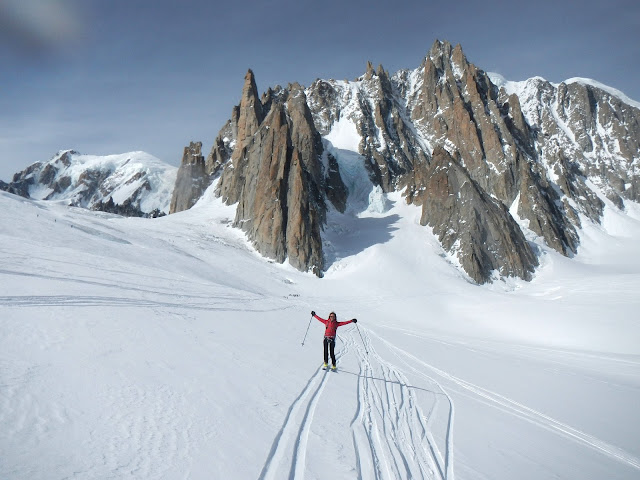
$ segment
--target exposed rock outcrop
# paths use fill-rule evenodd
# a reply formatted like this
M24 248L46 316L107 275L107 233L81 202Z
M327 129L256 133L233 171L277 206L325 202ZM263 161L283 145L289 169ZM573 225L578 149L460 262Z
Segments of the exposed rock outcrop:
M185 147L181 164L178 170L175 186L172 195L170 207L170 213L174 213L189 209L194 205L208 187L210 185L211 177L206 171L205 160L201 152L202 142L190 142L189 146Z
M538 263L536 257L517 224L513 219L504 205L487 194L470 176L466 169L441 147L437 147L433 154L432 162L425 174L424 183L425 188L415 200L422 205L421 225L430 225L446 251L455 256L469 276L478 283L484 283L490 280L495 271L502 277L514 276L529 280Z
M323 151L320 137L314 126L303 89L299 84L290 85L286 96L274 99L270 97L265 100L271 106L265 118L262 114L262 103L258 99L253 75L250 70L246 77L239 112L236 145L230 160L230 168L224 169L217 187L217 193L229 204L238 203L234 225L243 229L259 251L265 256L279 262L287 260L297 269L312 271L320 276L324 267L320 232L325 218L324 183L321 156Z
M341 176L338 162L334 156L329 153L327 154L328 162L328 169L326 179L326 188L325 193L327 198L340 213L344 213L346 209L348 196L349 192L344 183Z
M421 97L412 110L412 117L423 132L433 132L431 141L459 154L460 162L483 190L501 201L506 206L510 206L518 196L520 200L518 212L521 217L530 221L530 228L545 239L550 246L565 254L575 252L577 247L575 230L568 217L559 212L558 196L550 186L544 170L531 171L535 168L532 156L535 150L529 128L524 120L517 97L501 97L486 73L478 69L467 61L459 45L452 49L450 44L436 42L425 61Z
M100 201L93 204L90 209L94 211L100 211L114 214L127 217L133 217L156 218L161 217L166 215L166 213L157 208L148 212L141 211L140 208L133 204L130 199L125 200L122 204L116 204L111 196L107 201Z
M640 109L626 103L605 89L586 83L575 82L556 86L540 78L527 80L525 89L529 94L522 104L528 124L535 126L535 146L540 160L560 183L564 183L564 178L569 176L571 185L561 185L562 192L575 203L578 210L597 222L602 212L602 205L594 194L592 189L585 186L584 180L589 179L619 208L623 208L624 198L640 202L640 172L634 167L640 160Z
M365 171L372 185L384 192L403 191L408 203L422 205L422 223L431 226L445 249L457 257L461 266L475 282L489 281L495 274L530 279L537 260L525 236L570 257L579 249L579 230L584 219L599 222L604 210L603 194L621 209L626 199L640 201L640 110L594 82L574 81L555 86L539 78L516 84L497 80L468 61L459 45L436 41L418 69L400 71L392 76L368 62L365 73L355 81L317 80L306 90L299 85L269 88L260 99L252 71L247 72L240 102L218 136L205 163L205 176L220 177L216 192L229 204L237 204L235 225L243 229L262 254L279 262L287 260L298 269L319 272L324 268L321 236L329 203L339 212L348 212L353 176ZM362 163L359 170L352 166L356 154Z

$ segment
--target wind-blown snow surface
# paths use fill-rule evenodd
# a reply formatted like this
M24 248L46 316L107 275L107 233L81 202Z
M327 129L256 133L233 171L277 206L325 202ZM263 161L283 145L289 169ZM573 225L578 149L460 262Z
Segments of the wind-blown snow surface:
M323 279L260 259L239 231L229 227L234 211L209 195L191 210L158 219L127 218L20 198L0 191L0 479L124 478L155 479L494 479L634 479L640 477L640 354L638 312L640 304L640 215L636 205L626 215L608 207L603 226L585 224L580 252L573 260L545 250L533 282L516 281L480 287L470 284L449 264L433 236L418 224L419 211L390 196L387 210L369 209L357 216L331 216L324 241L331 243L332 263ZM357 317L359 322L338 329L338 373L321 371L323 325L309 317L312 309L325 318L334 309L340 321Z

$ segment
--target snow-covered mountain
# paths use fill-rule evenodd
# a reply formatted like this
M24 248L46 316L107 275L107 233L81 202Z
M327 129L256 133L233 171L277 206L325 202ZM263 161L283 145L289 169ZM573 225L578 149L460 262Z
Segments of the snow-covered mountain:
M176 177L177 169L144 152L132 152L123 154L103 156L83 155L71 150L66 150L54 155L48 162L36 162L23 171L15 174L11 183L5 184L2 189L31 199L62 201L70 205L132 216L156 216L169 212L169 204Z
M472 280L481 284L497 277L532 278L542 247L548 246L570 258L578 252L584 222L600 223L605 202L610 201L623 211L627 200L640 201L640 110L637 103L596 82L576 78L555 86L538 77L518 84L487 74L467 60L461 47L437 40L419 67L390 75L380 66L376 71L370 63L365 74L354 81L318 80L306 88L297 84L269 89L260 98L252 71L247 74L239 105L218 135L206 160L194 143L187 149L173 194L173 213L191 207L215 179L220 178L216 192L229 204L237 204L234 225L244 230L263 256L320 274L331 266L327 248L329 220L337 215L359 215L358 207L371 195L401 192L407 202L422 208L420 223L434 230L442 247Z

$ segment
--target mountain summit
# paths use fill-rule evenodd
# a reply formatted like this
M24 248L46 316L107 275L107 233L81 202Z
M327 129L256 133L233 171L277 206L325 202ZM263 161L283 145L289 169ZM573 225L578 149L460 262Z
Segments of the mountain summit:
M640 110L594 82L575 81L554 85L540 78L517 83L502 80L469 63L460 46L437 41L416 70L402 70L391 76L384 68L368 64L365 74L353 81L318 80L306 89L297 84L270 89L259 98L253 71L247 72L240 102L214 142L212 150L194 178L193 162L187 159L179 168L172 213L194 204L207 186L217 180L216 192L227 204L238 204L234 225L244 230L259 252L279 262L287 260L299 270L311 270L321 277L325 265L322 237L329 208L346 215L358 198L353 176L358 169L366 170L370 191L402 192L406 202L423 208L419 223L431 227L445 249L475 282L484 283L496 276L514 276L529 280L538 263L535 242L542 242L566 256L573 256L579 249L579 231L582 220L600 222L606 198L622 210L625 200L640 201L640 175L635 167L640 159Z
M131 152L123 154L101 156L91 155L84 155L72 150L62 150L45 162L37 162L20 172L16 173L9 184L0 184L0 189L28 198L39 200L63 201L72 206L104 211L129 216L156 217L169 213L169 198L175 182L177 169L144 152Z

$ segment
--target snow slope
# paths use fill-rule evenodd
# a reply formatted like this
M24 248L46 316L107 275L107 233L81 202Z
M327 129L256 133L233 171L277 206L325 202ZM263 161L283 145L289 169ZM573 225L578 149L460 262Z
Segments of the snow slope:
M385 209L371 208L350 215L331 217L324 241L331 242L331 266L323 279L263 260L230 224L234 211L209 194L189 211L156 219L126 218L0 193L0 479L122 478L127 479L354 479L634 479L639 477L640 327L636 316L640 303L640 209L632 203L627 214L608 206L602 227L585 223L579 255L569 260L549 250L541 252L541 266L532 282L509 281L481 287L470 284L449 262L428 230L418 224L419 212L392 195ZM359 322L338 329L338 373L321 371L323 325L309 317L312 309L325 318L334 309L341 320L357 317Z

